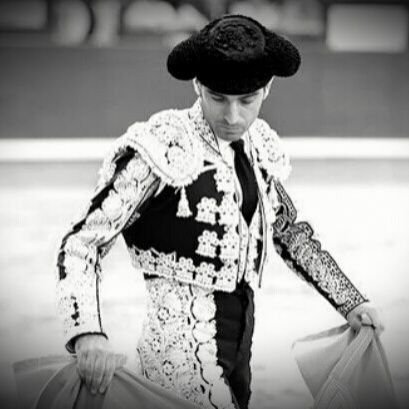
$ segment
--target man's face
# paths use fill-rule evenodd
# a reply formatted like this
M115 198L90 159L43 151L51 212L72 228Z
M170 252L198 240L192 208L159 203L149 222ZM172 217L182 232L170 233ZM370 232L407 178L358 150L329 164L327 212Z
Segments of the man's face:
M197 88L201 97L202 107L204 116L213 131L218 138L228 141L234 141L239 140L258 116L264 97L268 92L271 82L267 86L249 94L235 95L229 95L216 92L197 82L196 81Z

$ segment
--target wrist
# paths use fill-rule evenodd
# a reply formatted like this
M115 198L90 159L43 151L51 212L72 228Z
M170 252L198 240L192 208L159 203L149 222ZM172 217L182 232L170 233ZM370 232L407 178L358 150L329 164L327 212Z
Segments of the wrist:
M76 354L84 345L88 345L91 343L98 343L105 342L109 339L108 338L104 333L85 333L77 336L73 339L70 342L71 345Z

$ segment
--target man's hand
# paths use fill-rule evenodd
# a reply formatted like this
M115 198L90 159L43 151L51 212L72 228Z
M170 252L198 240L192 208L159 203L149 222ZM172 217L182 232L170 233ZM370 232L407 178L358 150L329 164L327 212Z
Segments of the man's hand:
M115 370L125 364L126 356L114 353L109 342L104 336L95 334L79 336L75 344L75 348L77 356L77 366L80 377L84 380L86 385L92 394L100 393L104 393L112 380Z
M379 317L377 310L368 303L364 303L359 305L349 312L346 318L349 324L354 330L358 331L362 325L366 325L371 326L375 329L376 334L379 336L384 330L384 326L382 322Z

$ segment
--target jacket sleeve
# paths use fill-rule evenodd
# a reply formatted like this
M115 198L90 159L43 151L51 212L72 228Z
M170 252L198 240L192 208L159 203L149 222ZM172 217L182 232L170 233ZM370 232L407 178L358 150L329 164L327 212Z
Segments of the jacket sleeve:
M329 253L321 248L321 243L314 237L314 231L309 223L297 220L297 211L285 189L279 181L275 180L272 188L276 190L277 197L276 218L273 227L273 243L278 253L289 267L309 283L322 295L345 317L354 308L368 299L363 296L342 271L336 262Z
M112 246L118 234L138 217L141 206L153 195L159 184L159 179L152 173L150 168L134 150L129 148L110 163L104 177L100 177L100 183L84 214L80 217L79 221L74 223L62 240L57 259L57 303L58 313L62 317L65 336L67 341L66 347L69 352L74 353L75 340L79 335L90 334L101 334L105 336L101 321L99 290L101 275L100 261Z

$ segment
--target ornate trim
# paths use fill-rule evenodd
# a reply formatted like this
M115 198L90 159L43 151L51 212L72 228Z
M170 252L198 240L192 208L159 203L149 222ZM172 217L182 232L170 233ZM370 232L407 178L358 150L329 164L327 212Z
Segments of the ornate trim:
M102 165L98 173L99 177L96 188L96 193L102 190L112 179L116 170L116 162L118 158L125 154L128 149L136 150L128 143L128 138L127 134L125 134L115 140L110 150L104 158ZM132 165L134 168L129 169L130 173L136 175L134 176L140 179L144 179L150 171L150 169L146 162L142 160ZM135 157L140 157L139 153L135 153Z
M196 253L205 257L214 258L216 257L216 251L219 241L217 235L215 231L204 230L202 234L198 237L198 246L196 250Z
M204 164L204 158L202 146L193 133L192 127L187 119L186 110L182 111L174 110L166 110L153 115L147 122L142 125L137 123L131 126L127 132L127 142L136 150L140 152L143 158L151 167L154 172L166 183L175 187L183 187L188 185L197 179L203 168Z
M231 194L235 194L235 189L234 176L233 171L226 165L224 164L217 167L217 170L214 175L217 191Z
M240 237L235 228L231 228L227 229L223 237L219 242L220 248L220 259L225 263L229 265L235 265L237 269L236 263L238 259L240 248L239 250Z
M217 160L221 160L221 156L219 151L219 147L214 134L207 121L204 117L203 112L201 104L199 97L188 111L188 116L193 125L195 134L199 135L199 139L203 142L203 147L206 152L210 158Z
M216 222L216 215L218 207L215 198L203 197L197 205L197 214L195 218L196 221L210 224L215 226Z
M342 315L346 316L349 312L358 305L368 300L356 288L342 271L330 254L326 251L321 249L321 243L317 240L313 238L314 231L308 222L295 222L297 215L296 209L288 195L280 183L276 182L277 191L280 197L282 205L278 213L275 225L275 243L282 257L290 262L288 264L296 273L301 274L304 278L328 297ZM283 248L287 254L287 255L283 252Z
M191 258L181 257L178 260L175 252L169 254L157 251L153 249L146 250L142 250L134 246L128 248L132 261L133 266L137 269L142 270L144 274L152 275L156 275L170 279L178 280L184 283L197 285L204 288L229 292L234 291L236 283L237 265L228 263L218 271L213 264L209 263L203 262L197 267Z
M118 235L137 208L145 198L146 193L151 187L156 179L149 171L149 169L139 156L135 156L117 176L106 196L94 210L89 213L90 206L86 214L76 225L77 231L73 230L65 236L59 253L58 264L59 279L57 285L58 309L64 320L64 330L68 339L85 332L102 332L99 313L98 290L98 284L101 278L99 263L102 257L107 253L114 243Z
M287 179L291 171L291 167L289 157L287 153L284 149L282 141L274 130L270 127L266 121L258 118L254 121L249 130L250 139L256 150L257 154L257 159L260 167L265 170L270 180L274 177L280 181L283 181Z
M165 110L151 116L147 122L136 122L127 129L126 133L116 140L111 150L107 155L100 173L100 185L108 182L115 172L115 158L129 148L138 152L146 163L157 176L165 183L175 187L184 187L196 180L203 169L204 161L202 145L198 139L193 133L192 125L188 121L186 110Z
M182 396L188 400L206 408L227 409L234 409L231 393L223 377L223 369L217 364L216 327L215 317L216 307L212 292L193 286L162 278L158 278L145 281L148 292L147 317L143 327L142 336L138 344L138 348L145 376L153 382Z
M258 207L255 214L249 229L248 236L248 250L246 260L245 280L251 284L255 282L258 272L256 268L256 261L259 256L258 249L258 245L260 241L262 241L261 221L260 208ZM262 267L260 264L260 270Z

